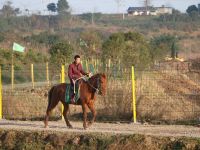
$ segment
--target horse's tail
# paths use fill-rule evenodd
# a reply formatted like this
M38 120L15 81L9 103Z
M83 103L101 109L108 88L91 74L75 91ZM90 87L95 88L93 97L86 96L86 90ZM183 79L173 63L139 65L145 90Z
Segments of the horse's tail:
M54 85L49 91L48 94L48 102L47 111L49 108L51 103L51 99L53 91L55 87Z

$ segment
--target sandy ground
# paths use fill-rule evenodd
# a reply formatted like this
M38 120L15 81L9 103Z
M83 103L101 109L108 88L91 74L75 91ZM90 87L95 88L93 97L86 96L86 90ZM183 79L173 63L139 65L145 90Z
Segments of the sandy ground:
M0 120L0 129L13 130L34 131L38 131L59 132L65 132L86 133L100 133L121 134L140 134L158 136L164 136L183 137L181 136L188 137L196 137L200 138L200 128L191 126L173 125L145 125L129 123L130 124L120 123L94 123L91 127L86 130L84 130L82 126L82 122L71 122L72 126L73 124L73 129L71 129L67 128L64 121L53 121L49 122L49 128L45 129L42 121L16 121Z

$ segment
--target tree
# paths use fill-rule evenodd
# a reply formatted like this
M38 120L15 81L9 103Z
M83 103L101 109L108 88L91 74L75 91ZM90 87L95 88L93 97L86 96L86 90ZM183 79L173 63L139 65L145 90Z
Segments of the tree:
M172 15L180 15L182 13L180 11L176 9L172 9Z
M94 31L84 31L86 32L82 32L80 35L80 45L82 49L83 50L85 55L90 56L96 56L99 52L101 48L102 44L102 42L101 35L98 33Z
M193 11L198 12L198 9L196 5L192 5L187 8L186 12L190 15Z
M178 50L176 37L172 35L167 34L165 35L158 36L153 38L150 43L151 47L150 51L152 60L161 60L165 58L163 57L167 57L165 56L171 53L171 55L174 59L175 57L177 49Z
M87 20L86 21L90 22L98 20L102 17L102 14L100 13L84 13L78 16L83 20Z
M151 60L150 59L150 46L142 35L136 32L129 32L127 33L115 33L110 36L108 40L106 40L103 44L103 55L102 53L103 61L104 61L109 58L112 59L113 63L116 60L121 60L122 64L123 64L127 67L129 67L133 65L139 66L143 66L143 67L150 64Z
M69 42L64 43L62 42L55 44L51 47L49 51L51 56L50 60L55 64L65 64L71 60L73 49L71 45L70 44L66 44Z
M5 40L5 36L0 32L0 43L4 41Z
M199 15L197 11L193 11L189 14L192 20L192 21L196 21L199 20Z
M24 39L26 42L37 43L42 44L46 44L48 46L50 45L51 46L55 44L60 42L61 40L59 36L55 34L50 34L47 32L42 32L39 34L25 37Z
M12 2L8 1L3 5L3 7L1 11L3 16L4 17L9 18L7 17L15 16L19 13L19 9L14 9L12 6Z
M122 33L115 33L113 34L103 43L102 48L102 58L104 62L105 60L111 58L109 59L117 60L122 59L123 53L124 48L125 50L125 41L124 34Z
M123 57L122 61L126 66L130 66L134 65L138 67L144 67L150 65L151 61L150 56L149 42L148 44L144 37L144 36L139 33L135 32L129 32L124 34L125 38L125 41L126 45L125 49L123 53Z
M47 61L47 57L40 52L36 52L32 49L29 49L25 55L24 60L23 59L24 64L29 64L31 61L31 63L35 62L40 63Z
M175 59L176 57L176 52L175 43L173 42L171 49L171 58Z
M16 15L21 13L20 9L19 8L15 8L14 11L14 12Z
M66 14L67 13L68 15L69 11L69 5L67 1L65 0L59 0L57 4L57 10L59 14Z
M49 3L47 6L48 11L55 12L57 11L57 8L55 3Z

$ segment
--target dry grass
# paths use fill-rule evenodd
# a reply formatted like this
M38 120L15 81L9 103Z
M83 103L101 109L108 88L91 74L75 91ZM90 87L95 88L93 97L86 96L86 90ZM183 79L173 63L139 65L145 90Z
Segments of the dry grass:
M137 82L140 87L138 89L138 101L137 110L141 118L151 120L190 120L197 119L200 111L200 105L198 95L200 92L200 87L197 82L190 80L186 75L180 74L176 72L164 72L156 71L151 73L151 75L144 73L139 82Z
M9 90L3 91L3 113L5 118L14 119L25 119L43 118L45 114L47 105L47 98L45 95L47 92L47 88L43 87L44 88L38 88L33 91L26 89L16 89L15 91L11 92L11 90ZM51 114L54 116L59 116L59 107Z

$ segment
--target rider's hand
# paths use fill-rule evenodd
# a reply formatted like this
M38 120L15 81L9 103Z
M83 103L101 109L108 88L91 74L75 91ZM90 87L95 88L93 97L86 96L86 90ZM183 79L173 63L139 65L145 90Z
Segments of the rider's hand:
M91 77L92 75L92 73L90 71L88 74L88 77Z

